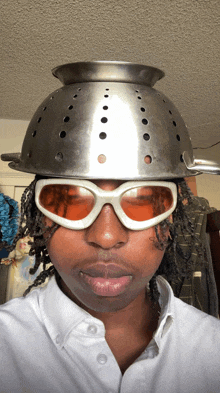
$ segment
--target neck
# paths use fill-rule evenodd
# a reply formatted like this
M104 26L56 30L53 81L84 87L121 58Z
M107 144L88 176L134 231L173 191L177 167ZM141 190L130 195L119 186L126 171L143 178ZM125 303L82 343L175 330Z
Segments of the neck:
M159 316L160 309L159 304L154 304L151 300L148 294L145 289L127 306L125 308L111 312L100 312L90 309L84 305L80 303L78 299L73 295L63 280L59 278L57 281L60 288L66 295L78 305L84 309L93 316L98 319L102 321L105 326L106 332L113 332L116 330L121 330L133 332L136 332L136 334L146 333L146 331L152 332L156 329Z
M87 310L93 317L100 319L104 323L106 331L112 331L121 329L130 331L132 330L145 331L149 329L151 330L152 324L155 325L155 320L159 314L159 305L154 305L151 301L148 295L143 291L133 302L126 307L120 310L113 312L100 313L93 310Z
M106 331L105 338L123 374L130 365L134 362L147 346L151 340L154 332L157 328L159 317L159 313L160 309L159 304L153 304L145 290L145 288L126 308L112 312L98 312L90 309L84 305L81 304L70 292L70 291L63 281L60 287L65 294L78 305L83 308L93 316L103 322Z

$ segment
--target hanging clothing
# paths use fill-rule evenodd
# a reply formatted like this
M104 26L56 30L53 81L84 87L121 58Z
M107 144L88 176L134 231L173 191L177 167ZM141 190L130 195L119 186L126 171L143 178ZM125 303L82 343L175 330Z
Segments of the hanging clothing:
M216 210L216 209L210 207L208 202L205 198L199 197L193 197L193 203L185 207L195 228L195 233L202 243L205 249L205 252L203 256L199 256L196 247L196 239L191 254L191 260L194 266L194 270L191 279L179 279L179 283L171 283L175 296L176 296L185 302L213 316L218 317L218 297L217 290L213 268L209 237L206 231L207 223L207 214ZM177 241L185 253L190 249L182 234L178 234ZM203 209L202 213L198 208L199 204ZM181 264L181 257L180 262Z

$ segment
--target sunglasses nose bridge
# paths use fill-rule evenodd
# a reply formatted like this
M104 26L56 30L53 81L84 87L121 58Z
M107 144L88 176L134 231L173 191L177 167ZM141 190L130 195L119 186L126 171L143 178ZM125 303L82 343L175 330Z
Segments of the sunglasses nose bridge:
M99 196L98 200L99 206L99 211L100 213L104 206L110 204L113 209L115 214L117 215L115 209L115 202L117 197L112 195L111 191L106 191L106 193L104 193L100 196Z

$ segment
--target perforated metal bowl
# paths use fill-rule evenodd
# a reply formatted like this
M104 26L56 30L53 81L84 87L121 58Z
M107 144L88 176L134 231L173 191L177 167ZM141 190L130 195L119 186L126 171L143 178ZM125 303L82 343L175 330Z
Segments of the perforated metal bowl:
M164 72L156 68L129 63L115 62L86 62L82 63L65 64L56 68L51 72L65 85L49 95L38 108L29 125L23 144L21 153L1 155L3 160L13 161L8 165L13 169L53 177L97 179L101 178L110 179L168 179L191 176L202 172L213 172L213 168L220 173L219 168L215 163L198 162L194 160L191 142L186 126L180 114L171 101L163 94L153 88L154 83L164 76Z

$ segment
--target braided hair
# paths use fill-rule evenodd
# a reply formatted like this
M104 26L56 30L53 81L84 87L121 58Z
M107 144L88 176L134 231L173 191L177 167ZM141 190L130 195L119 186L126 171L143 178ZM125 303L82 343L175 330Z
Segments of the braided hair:
M184 179L174 179L170 180L177 185L178 192L177 199L177 205L172 215L172 222L167 219L155 226L155 237L151 239L156 247L161 250L165 250L164 256L162 262L149 283L150 296L153 303L157 303L159 298L156 280L157 275L161 275L165 277L170 284L176 282L181 278L190 278L194 267L191 258L191 251L196 242L196 249L199 255L204 255L205 251L200 240L196 238L194 226L187 212L187 207L193 202L193 194ZM47 250L47 243L60 226L55 223L49 228L45 226L43 218L44 216L38 209L35 203L35 188L36 182L42 177L36 174L35 178L25 190L21 199L21 213L18 231L13 243L8 251L12 251L15 247L18 240L28 235L35 240L29 242L31 247L29 253L30 256L35 255L35 263L29 272L33 276L41 265L44 268L31 285L26 290L23 296L27 295L33 287L36 287L44 283L46 279L54 275L59 279L59 274L51 263L50 257ZM179 233L183 236L188 246L188 253L184 252L177 240ZM169 236L167 240L167 229L169 229ZM204 210L202 206L197 209Z

